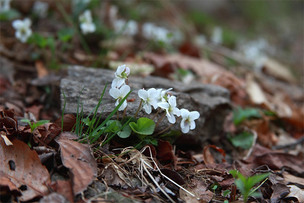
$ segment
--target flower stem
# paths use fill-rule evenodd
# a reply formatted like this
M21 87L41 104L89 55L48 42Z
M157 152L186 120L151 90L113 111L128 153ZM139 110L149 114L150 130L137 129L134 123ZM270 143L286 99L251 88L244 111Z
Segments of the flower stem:
M134 116L136 118L139 112L139 111L141 108L143 100L141 99L139 106Z
M157 122L155 126L155 128L156 128L166 115L166 112L164 112L164 114L162 116Z
M157 116L161 110L161 108L159 108L155 114L151 119L154 120Z
M127 107L126 107L123 112L122 120L123 120L126 114Z
M174 124L170 124L170 125L161 131L156 134L156 136L161 134L165 132L171 128Z

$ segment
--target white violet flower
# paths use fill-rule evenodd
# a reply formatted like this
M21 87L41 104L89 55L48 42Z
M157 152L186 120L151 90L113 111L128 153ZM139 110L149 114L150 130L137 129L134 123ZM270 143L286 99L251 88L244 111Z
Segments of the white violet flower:
M125 81L128 77L130 73L130 69L126 65L122 65L118 67L115 73L115 78L112 82L112 88L118 88L124 84L125 84Z
M222 37L224 36L222 36L223 34L222 29L219 27L215 27L212 34L211 39L212 42L216 45L217 45L221 44L223 40Z
M5 11L11 10L10 9L10 4L11 0L0 0L0 12Z
M176 119L174 115L179 116L180 116L180 111L176 106L176 97L174 96L170 96L168 100L168 102L164 102L158 103L158 106L163 109L166 110L166 115L168 119L168 121L172 124L174 124L176 121Z
M83 34L91 33L95 31L96 29L95 24L93 22L91 12L90 10L86 10L83 14L79 16L79 20L81 24L80 25L81 30Z
M33 12L39 16L39 17L44 18L48 15L47 14L49 8L49 4L47 2L35 1L33 8Z
M195 129L196 125L194 121L200 117L200 115L198 111L192 111L190 112L186 109L181 109L180 111L182 118L181 124L180 125L183 133L188 133L190 129L191 130Z
M138 92L138 96L142 99L143 103L143 107L146 113L149 114L153 111L152 110L151 104L155 110L158 106L157 100L156 97L156 90L155 88L151 88L147 90L141 89Z
M30 27L31 25L31 20L27 18L23 20L16 20L12 22L12 26L14 27L16 31L15 33L15 37L18 39L23 43L25 43L31 35L32 33L32 31Z
M120 88L112 88L109 90L109 94L115 99L116 99L115 106L118 106L119 104L122 100L130 91L130 86L126 85L124 85ZM125 100L118 110L120 111L124 110L127 106L127 100Z
M172 90L174 88L170 88L166 90L161 89L157 89L156 98L158 103L163 102L167 102L168 100L168 91Z

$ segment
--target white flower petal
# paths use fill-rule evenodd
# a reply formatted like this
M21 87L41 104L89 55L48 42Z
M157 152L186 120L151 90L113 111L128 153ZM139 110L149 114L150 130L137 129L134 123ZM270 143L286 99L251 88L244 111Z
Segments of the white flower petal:
M157 109L158 108L158 104L156 99L154 98L152 99L151 99L149 103L153 106L154 109Z
M31 25L31 20L28 18L27 18L23 20L24 26L29 28Z
M125 100L118 110L121 111L123 111L127 106L127 101Z
M115 99L116 99L120 97L120 93L119 89L115 88L111 88L109 91L110 96L111 96Z
M181 109L180 111L182 118L185 118L189 116L189 111L186 109Z
M130 73L130 68L128 67L125 68L125 73L126 73L128 77Z
M171 96L170 98L169 96L168 102L172 107L176 107L176 97L175 96Z
M149 114L153 111L152 110L151 105L145 104L144 103L143 107L146 113Z
M196 125L194 121L191 121L190 126L191 131L192 130L195 129Z
M157 104L159 105L158 106L163 109L165 109L165 110L169 108L169 104L166 102L161 102Z
M115 106L118 106L120 102L118 98L115 103Z
M142 89L141 89L139 90L138 91L138 96L145 101L147 100L148 96L148 92L146 90Z
M178 108L174 108L173 110L173 114L177 116L180 116L181 114L179 109Z
M115 78L112 82L112 83L111 87L115 88L119 88L120 87L125 83L125 79L121 78Z
M191 119L195 120L199 118L200 116L199 112L197 111L192 111L192 113L191 111L189 115Z
M130 86L126 85L124 85L120 88L121 96L121 97L125 97L130 91Z
M189 131L189 127L190 127L188 123L184 122L184 124L182 128L182 132L184 133L188 133Z
M20 29L23 28L23 22L20 20L16 20L12 22L12 26L16 29Z
M167 116L169 123L174 124L176 122L176 118L175 117L173 114L167 114Z
M118 76L122 76L121 75L125 69L126 65L121 65L120 67L119 65L115 73L115 76L120 77Z

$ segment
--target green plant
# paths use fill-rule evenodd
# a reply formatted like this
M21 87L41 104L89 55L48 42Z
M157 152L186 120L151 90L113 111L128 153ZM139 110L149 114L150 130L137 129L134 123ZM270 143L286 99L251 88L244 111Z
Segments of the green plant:
M246 203L248 199L250 196L255 197L260 197L261 195L261 193L257 191L267 179L266 179L269 175L269 173L260 174L254 175L250 177L246 177L238 171L236 170L230 170L229 173L234 177L235 181L235 183L237 187L241 193L243 197L244 202ZM254 188L255 185L262 181L263 181L261 184Z
M234 109L233 114L233 121L235 125L239 125L240 124L245 120L251 118L261 118L261 115L258 109L252 108L245 108L243 109L239 107L239 108Z
M102 93L97 105L95 107L90 113L89 115L84 118L83 117L82 107L81 106L81 111L79 113L80 104L80 100L78 100L78 105L77 109L76 122L74 129L74 132L82 139L88 140L91 143L95 142L102 134L107 133L111 135L107 138L107 139L103 144L109 143L108 142L117 134L121 137L128 137L128 135L129 129L126 127L128 123L128 121L123 125L118 121L114 121L110 120L127 98L131 92L131 91L125 96L105 120L100 124L101 117L100 115L98 119L97 117L97 113L100 106L107 87L107 85L105 85L105 86ZM83 136L83 132L86 128L86 130ZM94 114L91 116L92 112Z
M144 135L149 135L153 134L155 127L155 122L152 120L148 118L142 117L143 118L139 118L136 123L131 121L129 125L133 131L134 132L140 135L146 136Z
M12 9L5 11L1 11L0 14L0 20L3 21L9 21L20 17L20 13L18 11L14 9Z
M41 120L36 122L32 122L28 119L22 119L21 122L27 123L30 127L31 128L31 132L32 132L38 127L42 125L51 122L48 120Z
M253 145L254 139L254 135L252 133L248 132L245 132L247 131L241 133L234 136L229 136L229 139L231 143L232 143L234 147L239 147L245 149L249 149Z

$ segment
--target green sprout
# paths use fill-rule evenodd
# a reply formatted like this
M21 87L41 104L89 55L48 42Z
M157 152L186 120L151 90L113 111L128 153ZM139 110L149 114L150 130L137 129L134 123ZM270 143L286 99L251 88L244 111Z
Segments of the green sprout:
M269 178L267 178L269 175L269 173L260 174L254 175L250 177L246 177L238 171L236 170L230 170L229 173L234 177L235 181L235 183L237 187L241 193L243 197L244 202L246 203L248 199L250 196L255 197L260 197L261 195L261 193L256 191L263 185L263 183ZM263 181L261 184L254 188L255 185L262 181Z

